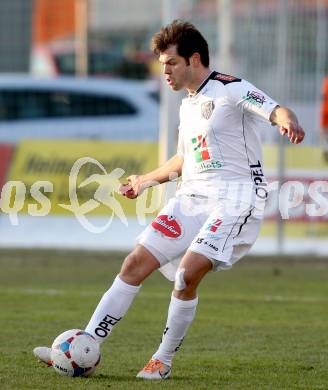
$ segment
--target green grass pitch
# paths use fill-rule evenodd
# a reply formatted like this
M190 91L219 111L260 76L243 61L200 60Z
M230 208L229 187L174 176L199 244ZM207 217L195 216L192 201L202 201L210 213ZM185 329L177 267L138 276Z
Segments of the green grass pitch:
M48 368L37 362L32 355L33 346L49 345L58 334L67 329L84 327L103 292L107 290L119 269L124 254L95 252L45 251L22 251L0 250L0 389L154 389L224 389L287 389L328 389L328 262L314 259L301 260L286 258L282 260L245 258L231 270L208 275L199 290L199 303L196 317L181 348L174 361L172 378L157 384L136 380L135 375L148 359L158 345L165 323L168 304L172 285L157 272L146 281L127 315L114 330L110 338L102 347L102 362L93 378L67 378L59 376L52 368Z

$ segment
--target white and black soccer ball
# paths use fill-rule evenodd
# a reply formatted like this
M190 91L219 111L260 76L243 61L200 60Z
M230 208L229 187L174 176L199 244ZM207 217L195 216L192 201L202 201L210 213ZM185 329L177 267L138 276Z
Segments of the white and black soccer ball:
M52 366L60 375L67 376L88 376L93 374L100 360L100 348L98 343L92 335L80 329L72 329L64 332L57 337L52 344L51 353Z

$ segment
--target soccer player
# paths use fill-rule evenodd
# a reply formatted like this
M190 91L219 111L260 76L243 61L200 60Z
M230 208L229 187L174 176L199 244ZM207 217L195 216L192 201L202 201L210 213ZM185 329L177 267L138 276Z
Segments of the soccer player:
M157 183L165 183L175 173L182 176L178 191L153 221L138 238L138 244L126 258L119 273L110 288L101 299L85 330L102 343L111 333L113 328L121 321L139 290L142 282L155 270L160 269L174 284L166 324L160 345L144 368L138 373L137 377L147 379L165 379L170 376L173 357L180 347L189 327L195 316L198 301L197 287L208 272L227 269L248 252L255 241L259 231L263 214L263 203L268 195L263 170L259 129L263 119L279 127L281 135L287 135L291 143L298 144L304 139L304 133L293 111L280 105L263 92L245 80L211 70L209 66L208 43L194 25L181 21L174 21L153 36L152 42L153 50L157 54L168 85L174 91L185 89L188 93L181 103L178 148L176 154L161 167L144 175L128 177L128 183L121 186L121 193L128 198L136 198L146 188ZM41 360L50 364L50 348L38 347L33 351Z

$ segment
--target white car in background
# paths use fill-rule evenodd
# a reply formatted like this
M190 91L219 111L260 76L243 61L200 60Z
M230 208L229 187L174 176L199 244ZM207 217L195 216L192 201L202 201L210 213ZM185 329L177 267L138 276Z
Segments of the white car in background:
M60 77L52 79L38 78L27 75L0 75L0 143L15 143L23 139L39 139L46 138L69 139L120 140L134 141L138 140L158 142L159 111L157 85L149 81L137 81L118 79L100 79L65 77Z

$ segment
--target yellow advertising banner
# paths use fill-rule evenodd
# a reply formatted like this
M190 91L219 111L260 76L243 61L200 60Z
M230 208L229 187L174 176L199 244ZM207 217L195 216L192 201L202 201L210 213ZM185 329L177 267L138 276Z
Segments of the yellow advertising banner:
M53 215L98 216L119 217L123 223L130 216L137 216L140 221L145 221L146 217L155 214L162 205L160 186L145 192L134 201L117 194L120 184L126 182L126 177L132 174L141 174L158 167L158 145L154 143L138 142L117 142L62 140L28 140L20 143L16 148L7 179L1 194L1 210L15 218L15 213L27 213L34 216ZM286 146L286 159L285 180L282 188L278 194L277 187L270 189L265 215L265 222L261 232L262 236L275 237L277 233L277 221L282 215L285 219L285 236L290 237L311 237L324 238L328 237L328 183L327 164L322 160L319 147L297 146ZM269 185L278 181L277 163L278 159L277 146L265 146L264 151L264 166Z
M90 215L108 215L113 209L128 216L136 214L136 200L130 200L118 194L117 190L120 184L125 182L127 176L134 174L141 174L158 167L158 144L143 142L117 142L62 140L27 140L20 143L16 148L7 183L2 194L2 208L13 208L15 203L20 212L27 213L33 212L37 215L54 214L86 213Z
M322 154L322 150L320 147L307 145L308 146L298 145L285 145L285 169L296 169L301 171L318 172L325 174L327 179L328 163L324 159ZM278 145L274 144L268 144L263 146L264 166L267 169L278 169L279 154Z

